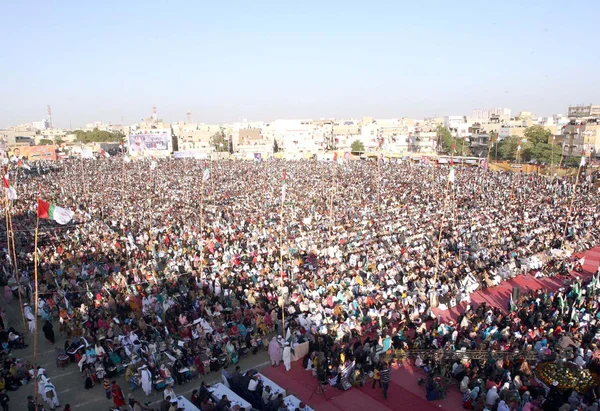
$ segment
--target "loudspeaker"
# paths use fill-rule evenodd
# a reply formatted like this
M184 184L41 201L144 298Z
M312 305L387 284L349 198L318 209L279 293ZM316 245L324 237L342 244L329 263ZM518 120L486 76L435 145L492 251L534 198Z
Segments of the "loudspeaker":
M520 299L521 295L521 291L520 287L514 286L512 292L512 299L514 304L517 304Z

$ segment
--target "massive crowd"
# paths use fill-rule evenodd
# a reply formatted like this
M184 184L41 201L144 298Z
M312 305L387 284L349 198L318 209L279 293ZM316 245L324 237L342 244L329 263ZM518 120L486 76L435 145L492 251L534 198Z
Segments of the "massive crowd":
M32 305L33 245L37 198L75 211L75 219L64 227L43 219L40 225L38 277L43 331L49 340L54 339L54 327L69 337L64 356L77 362L89 388L100 383L118 407L127 402L114 379L123 374L127 383L147 393L180 383L238 361L241 356L268 347L267 336L292 334L293 342L310 341L307 366L334 385L387 372L376 356L390 348L489 347L551 349L580 334L584 365L594 363L597 299L594 293L578 293L589 285L568 283L560 298L582 308L575 314L566 315L555 294L534 295L511 316L484 306L466 313L455 325L439 322L431 309L432 294L442 310L469 299L471 290L491 286L532 268L544 275L565 274L565 253L594 247L598 233L600 194L589 179L581 179L573 196L574 181L517 173L493 173L480 168L457 168L454 183L448 183L449 168L403 162L352 161L341 164L287 161L242 162L148 159L126 163L119 157L99 160L67 160L52 171L11 167L9 174L20 198L10 203L21 282L11 278L11 258L4 247L3 264L8 298L20 288L27 303ZM457 364L466 406L476 409L494 406L499 410L543 407L534 389L515 395L532 373L514 371L513 364L467 364ZM23 378L37 378L42 397L53 407L56 391L43 372L29 372L30 364L14 364L4 361L6 387L16 387ZM9 347L26 344L14 329L2 336ZM432 377L426 382L428 397L443 396L443 390ZM266 397L253 406L278 410L281 401ZM209 403L206 396L196 399L202 410L228 406ZM578 401L588 405L597 401L586 391ZM282 337L279 343L274 360L286 349ZM286 174L286 195L282 203L283 170ZM25 309L31 328L35 322L30 309ZM374 330L382 338L363 341Z

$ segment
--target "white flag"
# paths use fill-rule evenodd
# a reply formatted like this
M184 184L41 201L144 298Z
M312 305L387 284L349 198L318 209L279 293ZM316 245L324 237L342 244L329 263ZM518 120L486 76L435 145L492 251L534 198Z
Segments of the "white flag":
M581 158L580 167L584 167L586 164L585 156L583 155Z
M203 182L207 182L209 180L210 176L210 171L208 167L205 167L203 175Z
M26 170L31 170L31 167L27 164L23 164L23 168L28 169Z
M451 167L450 171L449 178L450 183L454 183L455 181L455 172L454 167Z
M125 155L124 158L125 163L130 163L131 161L132 160L128 157L130 156Z
M152 160L150 164L150 169L153 170L156 168L157 164L157 162L153 160Z
M74 211L62 207L56 206L54 206L52 214L50 218L54 220L58 223L62 225L64 225L70 222L74 215Z

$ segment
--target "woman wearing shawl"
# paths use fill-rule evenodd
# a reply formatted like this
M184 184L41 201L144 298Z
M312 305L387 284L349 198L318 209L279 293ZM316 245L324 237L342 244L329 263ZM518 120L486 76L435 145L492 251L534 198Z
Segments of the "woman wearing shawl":
M497 392L497 388L496 386L492 386L490 390L487 392L486 399L486 405L491 406L495 405L495 404L499 398L499 396Z
M118 408L123 406L126 404L124 396L122 391L120 387L118 386L116 381L112 381L111 396L112 394L113 401L116 407Z
M281 360L281 347L276 337L273 337L270 343L269 344L268 352L270 357L272 366L278 366Z
M46 320L44 325L42 329L46 338L51 344L55 344L55 335L53 330L52 323L48 320Z

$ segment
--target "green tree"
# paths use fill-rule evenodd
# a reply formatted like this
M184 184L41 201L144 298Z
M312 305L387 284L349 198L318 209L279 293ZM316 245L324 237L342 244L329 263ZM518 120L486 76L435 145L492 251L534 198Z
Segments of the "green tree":
M38 145L51 145L55 143L52 140L43 138L45 139L40 139Z
M222 130L218 132L217 132L212 136L210 140L212 145L214 146L216 151L219 152L224 152L228 151L228 145L223 131Z
M498 158L505 160L515 160L518 145L519 137L515 136L511 136L504 139L498 143Z
M125 138L124 134L119 132L111 132L103 130L99 130L96 128L91 131L76 130L74 133L77 141L82 143L97 142L124 142Z
M448 128L441 125L437 125L436 131L438 146L441 147L441 151L445 152L450 153L453 144L457 143L456 142Z
M56 137L54 141L55 141L55 144L59 145L64 143L64 140L62 138L58 137Z
M550 138L552 134L551 132L542 126L538 125L534 125L529 127L525 130L524 137L527 141L529 143L533 144L534 146L538 144L544 144L542 143L548 144Z
M273 148L273 152L275 153L279 152L279 147L276 139L274 139Z
M365 152L365 148L363 143L359 140L356 140L352 143L351 148L351 152L354 153L363 153Z

